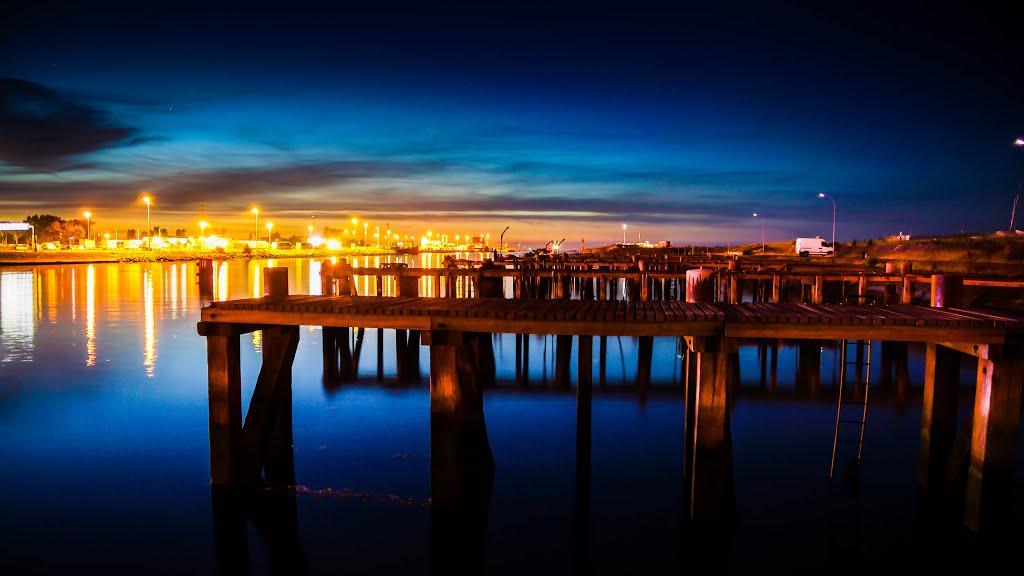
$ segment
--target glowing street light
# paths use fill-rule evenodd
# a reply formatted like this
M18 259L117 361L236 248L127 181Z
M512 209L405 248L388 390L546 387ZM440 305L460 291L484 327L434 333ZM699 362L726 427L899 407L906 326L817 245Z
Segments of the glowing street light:
M825 193L819 193L819 198L828 198L832 201L833 209L832 239L833 255L836 255L835 237L836 215L836 205L835 201L833 197Z
M622 225L623 233L623 244L626 244L626 233L627 225L625 224Z
M83 214L85 218L86 216L87 222L87 231L86 238L91 238L90 232L91 218L91 212L86 210Z
M367 233L368 223L364 221L364 231L362 240L364 247L366 244L366 239Z
M308 233L308 237L311 238L312 238L313 231L313 227L314 226L310 225L308 227L307 225Z
M762 255L765 251L765 221L764 217L757 212L754 212L753 215L755 217L760 217L762 226Z
M208 225L208 223L204 220L198 223L201 229L201 237L206 237L205 230Z
M266 227L268 231L268 243L270 243L272 238L271 236L271 232L273 227L273 223L271 222L266 222Z
M254 207L250 211L254 214L255 220L255 240L258 245L259 232L258 231L258 219L259 209Z
M379 247L379 227L375 227L375 233L374 237L376 246Z
M151 248L151 232L150 215L150 211L151 199L147 196L143 196L142 200L147 207L147 228L146 232L147 244Z
M1012 235L1013 231L1013 225L1015 214L1016 209L1021 193L1023 182L1018 187L1018 191L1013 202L1013 206L1011 211L1011 215L1009 231ZM1018 147L1024 147L1024 138L1018 138L1014 141L1014 145Z

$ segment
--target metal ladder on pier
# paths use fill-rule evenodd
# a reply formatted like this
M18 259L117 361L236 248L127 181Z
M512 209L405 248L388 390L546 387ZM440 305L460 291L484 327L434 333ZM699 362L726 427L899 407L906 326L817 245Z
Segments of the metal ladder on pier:
M853 465L859 466L861 459L867 413L871 357L871 341L844 340L840 344L840 366L839 383L834 440L829 475L830 479L835 471L837 450L841 444L856 444L856 457L849 460ZM840 437L841 430L846 430L856 428L856 438L851 435ZM847 381L851 366L853 370L853 381ZM854 349L853 358L851 361L849 350L852 346Z

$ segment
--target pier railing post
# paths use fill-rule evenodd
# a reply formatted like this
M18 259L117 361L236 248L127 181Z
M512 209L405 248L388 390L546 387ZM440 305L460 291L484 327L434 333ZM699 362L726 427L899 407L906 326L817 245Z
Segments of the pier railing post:
M713 282L714 270L709 268L699 268L686 271L686 302L690 303L703 302L714 302L714 284Z
M963 304L963 277L959 275L954 275L932 274L931 306L939 308L952 307L961 307Z

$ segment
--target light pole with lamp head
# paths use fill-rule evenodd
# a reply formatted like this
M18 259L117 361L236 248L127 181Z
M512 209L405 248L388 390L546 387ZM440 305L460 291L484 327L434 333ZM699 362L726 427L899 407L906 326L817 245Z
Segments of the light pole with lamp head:
M828 198L832 201L833 209L832 239L833 256L837 255L836 254L835 238L836 216L836 204L834 198L828 194L824 193L819 193L819 198Z
M1013 224L1015 215L1015 211L1018 203L1022 188L1022 182L1018 187L1018 191L1015 197L1012 208L1011 213L1010 225L1009 230L1010 234L1013 234ZM1024 147L1024 138L1018 138L1014 142L1015 147Z
M622 225L623 233L623 244L625 245L627 241L626 240L626 233L627 225L625 224Z
M92 238L91 237L90 233L91 227L91 213L90 211L86 211L82 214L86 217L87 221L87 230L86 239Z
M271 222L267 222L266 225L268 232L268 244L270 244L272 240L272 233L273 223Z
M758 217L761 219L762 229L762 254L766 253L765 252L765 221L764 216L755 211L753 214L754 217Z
M255 220L254 223L254 239L255 243L254 245L258 246L259 232L258 223L258 219L259 209L254 207L250 210L254 215Z
M151 232L150 215L150 211L151 199L147 196L143 196L142 201L147 205L147 231L146 229L147 246L151 248Z

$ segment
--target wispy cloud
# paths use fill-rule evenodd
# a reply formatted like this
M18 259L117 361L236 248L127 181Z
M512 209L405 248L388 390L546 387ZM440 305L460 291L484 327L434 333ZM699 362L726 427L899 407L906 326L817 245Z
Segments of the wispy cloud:
M77 162L79 156L119 145L140 135L137 129L117 124L106 112L82 102L76 102L42 85L15 78L0 78L0 161L11 165L39 171L53 171L66 168L68 164Z

